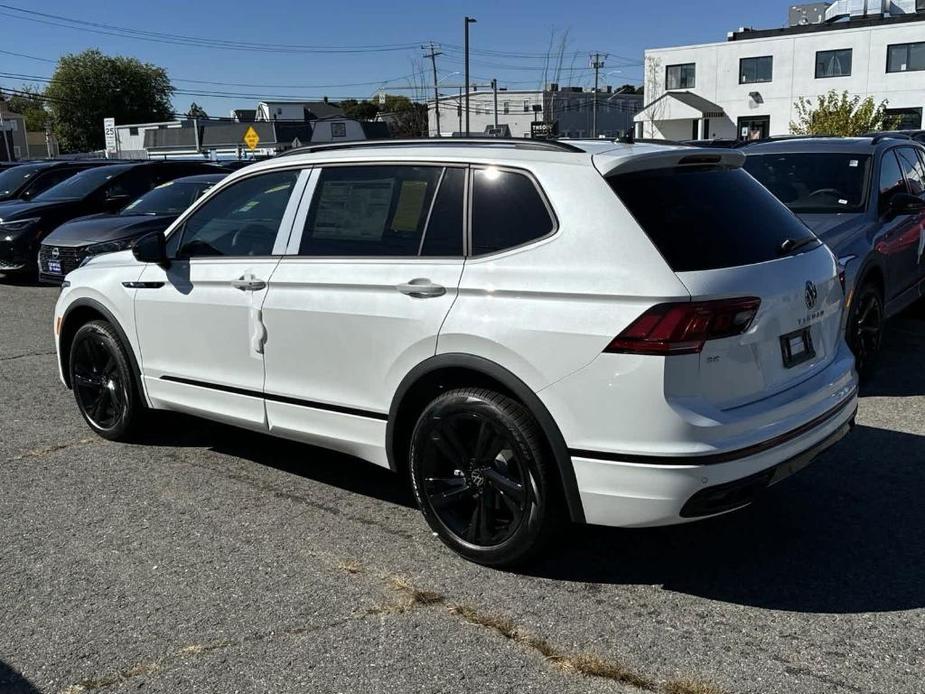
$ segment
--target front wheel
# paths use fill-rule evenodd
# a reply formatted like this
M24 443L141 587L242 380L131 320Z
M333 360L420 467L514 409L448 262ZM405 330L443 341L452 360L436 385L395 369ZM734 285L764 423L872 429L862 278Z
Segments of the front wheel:
M107 439L120 441L129 439L136 428L143 413L144 406L137 394L126 350L115 330L106 321L90 321L78 329L71 344L69 366L70 380L78 407L87 424L98 434Z
M538 551L552 534L558 521L558 497L554 472L546 460L540 429L528 410L520 403L504 395L480 388L450 390L434 399L420 415L412 436L410 467L414 493L428 524L446 545L469 560L492 566L507 566L523 562Z
M867 282L861 286L852 304L847 321L846 338L855 356L857 372L862 379L869 378L873 370L882 342L885 315L882 296L879 290L873 283Z

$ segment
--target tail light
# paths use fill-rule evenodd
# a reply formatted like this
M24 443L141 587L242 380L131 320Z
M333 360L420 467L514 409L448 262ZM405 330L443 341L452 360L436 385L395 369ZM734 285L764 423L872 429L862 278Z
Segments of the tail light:
M604 351L612 353L626 353L656 355L688 354L701 352L707 340L718 339L741 334L748 330L760 306L760 299L753 297L696 302L659 304L650 308L611 341Z

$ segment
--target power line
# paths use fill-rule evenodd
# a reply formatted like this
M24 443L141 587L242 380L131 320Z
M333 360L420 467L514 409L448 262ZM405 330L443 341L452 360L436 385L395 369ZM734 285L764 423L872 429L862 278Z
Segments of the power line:
M318 46L295 44L271 44L252 42L210 39L188 35L147 31L95 22L91 22L74 18L31 10L0 3L0 7L8 11L0 11L0 15L26 21L124 38L133 38L150 42L234 50L279 53L319 53L354 54L405 51L416 47L417 43L346 46Z

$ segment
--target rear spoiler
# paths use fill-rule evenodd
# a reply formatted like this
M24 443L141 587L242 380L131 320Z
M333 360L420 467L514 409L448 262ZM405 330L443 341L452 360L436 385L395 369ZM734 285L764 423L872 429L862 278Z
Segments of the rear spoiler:
M655 169L708 165L726 168L740 168L745 164L746 156L742 151L712 148L666 147L652 151L626 154L625 150L617 150L600 153L593 156L594 165L604 177Z

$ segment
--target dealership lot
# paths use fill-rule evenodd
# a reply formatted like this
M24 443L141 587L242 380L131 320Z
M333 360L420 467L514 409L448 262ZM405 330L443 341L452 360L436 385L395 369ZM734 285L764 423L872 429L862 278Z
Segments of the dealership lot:
M862 393L857 430L818 461L745 512L689 526L638 532L586 527L568 532L559 550L527 571L503 573L467 564L432 537L399 479L351 458L183 417L160 417L142 445L116 445L92 436L57 377L49 320L57 289L0 283L0 413L0 625L0 692L203 691L681 691L681 680L706 682L725 692L919 692L925 673L925 532L925 466L925 312L920 307L891 323L880 371Z

